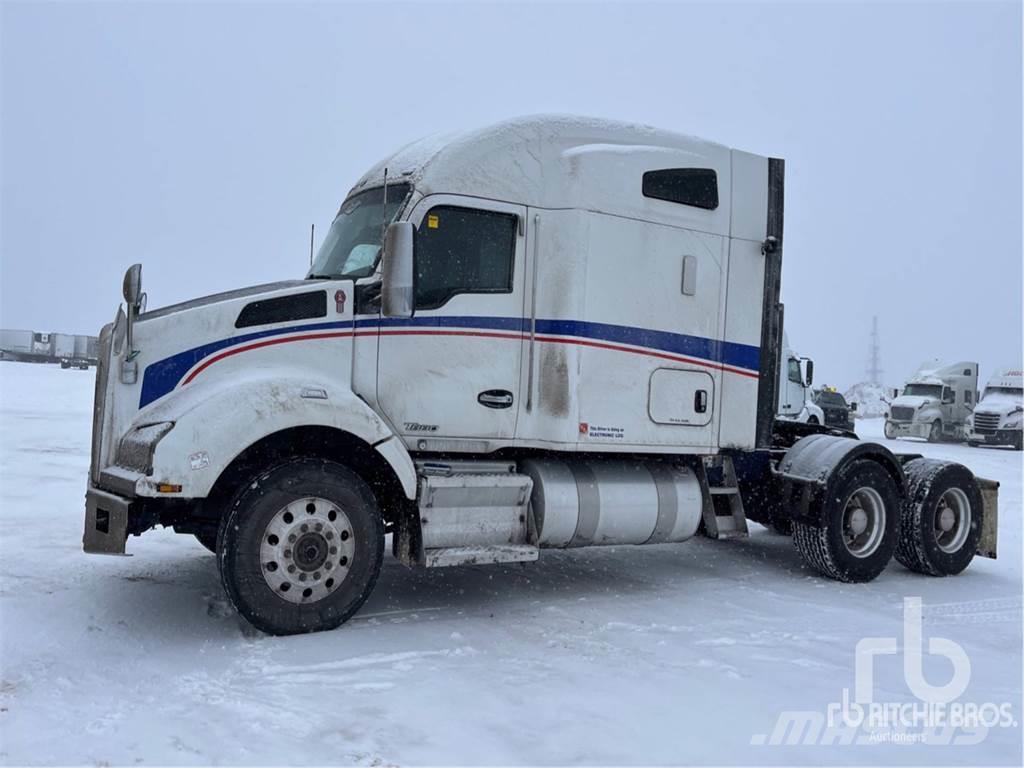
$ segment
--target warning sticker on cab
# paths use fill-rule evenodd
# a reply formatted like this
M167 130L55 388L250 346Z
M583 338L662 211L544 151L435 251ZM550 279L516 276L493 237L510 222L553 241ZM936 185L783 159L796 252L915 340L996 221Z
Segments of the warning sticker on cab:
M580 423L579 433L583 437L594 439L613 440L624 440L625 430L619 427L601 426L585 423Z

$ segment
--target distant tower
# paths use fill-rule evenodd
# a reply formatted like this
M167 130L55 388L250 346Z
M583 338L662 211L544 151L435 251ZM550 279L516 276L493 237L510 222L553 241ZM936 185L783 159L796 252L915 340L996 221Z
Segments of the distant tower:
M868 378L871 383L877 385L881 385L881 377L883 372L880 366L880 350L878 326L878 318L874 315L871 337L871 341L867 371Z

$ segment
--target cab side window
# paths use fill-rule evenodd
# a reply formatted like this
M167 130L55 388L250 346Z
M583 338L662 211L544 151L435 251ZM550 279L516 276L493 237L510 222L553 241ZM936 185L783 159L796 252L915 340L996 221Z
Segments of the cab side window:
M787 371L788 380L794 383L801 384L803 383L800 369L799 361L794 358L789 358L788 363Z
M433 309L442 306L454 296L463 293L511 293L513 286L513 265L517 224L516 215L452 206L436 206L428 211L419 226L416 237L416 268L415 309Z

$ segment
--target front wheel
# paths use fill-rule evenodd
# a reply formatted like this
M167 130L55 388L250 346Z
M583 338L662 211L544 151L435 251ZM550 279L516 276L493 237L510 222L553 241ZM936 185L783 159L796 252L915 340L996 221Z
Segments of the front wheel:
M887 420L884 426L884 434L887 439L895 439L896 435L895 430L891 423Z
M901 510L900 497L893 477L877 462L863 459L855 461L842 469L833 486L833 491L824 502L821 528L798 521L793 522L793 539L805 562L820 573L836 580L848 582L865 582L874 579L885 569L896 548Z
M927 439L928 443L936 443L941 441L942 435L942 426L941 421L936 420L931 425Z
M355 613L367 599L379 575L383 554L383 526L374 496L365 481L347 467L325 460L300 459L275 467L258 478L235 501L222 523L219 562L224 589L240 614L260 630L277 636L334 629Z

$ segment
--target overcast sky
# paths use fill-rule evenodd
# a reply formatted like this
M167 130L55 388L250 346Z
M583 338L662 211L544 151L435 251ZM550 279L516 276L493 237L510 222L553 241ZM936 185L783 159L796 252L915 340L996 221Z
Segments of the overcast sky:
M789 336L797 350L816 359L816 380L845 386L864 378L872 315L878 315L886 380L896 384L924 357L978 360L984 377L996 364L1018 362L1022 346L1021 98L1021 3L605 5L584 5L94 4L2 3L2 200L0 204L0 326L92 334L115 315L124 267L141 260L151 307L234 287L305 274L310 222L323 233L345 193L364 170L393 149L424 134L476 126L514 115L556 111L623 119L685 132L787 161L786 239L783 290Z

